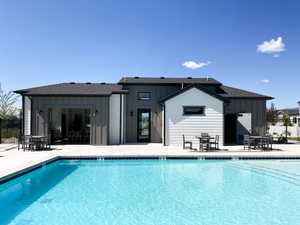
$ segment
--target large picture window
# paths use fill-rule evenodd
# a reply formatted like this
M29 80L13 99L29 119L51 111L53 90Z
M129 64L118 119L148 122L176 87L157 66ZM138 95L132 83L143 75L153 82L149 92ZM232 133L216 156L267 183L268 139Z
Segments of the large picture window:
M151 100L151 92L137 92L137 99L140 100Z
M183 106L183 115L197 115L204 116L205 114L205 106Z

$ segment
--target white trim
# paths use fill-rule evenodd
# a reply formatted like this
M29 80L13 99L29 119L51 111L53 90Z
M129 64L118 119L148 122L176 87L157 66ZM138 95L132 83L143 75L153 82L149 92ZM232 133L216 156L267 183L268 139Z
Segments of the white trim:
M31 135L31 100L28 96L24 96L24 135Z
M109 121L109 144L112 145L120 144L120 122L121 118L120 111L120 95L118 94L114 94L110 96L109 107L109 114L110 112Z

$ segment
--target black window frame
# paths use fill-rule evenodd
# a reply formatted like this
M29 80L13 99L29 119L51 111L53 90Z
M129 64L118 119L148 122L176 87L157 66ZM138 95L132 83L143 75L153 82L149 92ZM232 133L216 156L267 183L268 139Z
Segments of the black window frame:
M298 120L297 121L297 117L293 117L293 123L296 124L297 124Z
M152 99L152 92L150 91L137 91L137 95L136 96L137 100L144 101L148 101ZM149 98L140 98L139 94L142 94L140 93L145 93L149 94Z
M206 107L204 106L183 106L182 111L183 109L182 114L184 116L203 116L207 115L205 113ZM187 113L186 110L189 109L195 109L197 108L201 108L202 112L200 113L191 113L193 112Z

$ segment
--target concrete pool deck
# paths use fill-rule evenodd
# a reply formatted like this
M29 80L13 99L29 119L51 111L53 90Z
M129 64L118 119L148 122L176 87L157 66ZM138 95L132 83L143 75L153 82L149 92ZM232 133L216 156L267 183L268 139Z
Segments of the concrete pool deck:
M220 151L201 152L190 150L184 150L180 147L163 146L162 144L144 144L138 145L133 144L131 145L99 146L85 145L61 145L53 146L55 149L48 151L38 151L34 152L17 150L16 145L10 146L8 150L2 145L0 145L0 182L15 176L20 172L25 172L50 161L62 158L92 158L96 157L99 158L103 157L118 158L143 157L177 157L220 158L236 159L241 158L253 159L276 158L280 159L287 158L295 158L300 159L300 144L273 145L274 150L271 151L243 150L243 146L224 146Z

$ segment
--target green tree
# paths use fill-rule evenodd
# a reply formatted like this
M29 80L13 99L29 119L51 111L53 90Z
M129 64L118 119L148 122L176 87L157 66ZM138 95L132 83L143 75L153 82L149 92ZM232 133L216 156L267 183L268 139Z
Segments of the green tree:
M12 92L5 92L0 88L0 119L9 119L17 116L19 112L19 110L15 105L18 100L18 96Z
M285 137L287 141L289 139L287 139L288 137L288 132L289 134L288 129L288 127L291 126L292 126L292 125L289 114L286 112L285 111L282 117L283 126L285 126Z
M12 92L5 92L5 91L1 89L1 84L0 87L0 142L1 144L2 128L2 120L7 120L15 118L18 116L19 110L15 105L18 99L18 96Z

